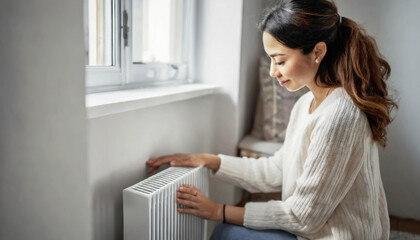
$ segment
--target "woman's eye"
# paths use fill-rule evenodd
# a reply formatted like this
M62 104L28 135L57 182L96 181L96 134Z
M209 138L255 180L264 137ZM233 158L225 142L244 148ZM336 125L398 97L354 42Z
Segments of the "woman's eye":
M283 65L284 63L284 61L280 62L277 62L274 64L279 65Z

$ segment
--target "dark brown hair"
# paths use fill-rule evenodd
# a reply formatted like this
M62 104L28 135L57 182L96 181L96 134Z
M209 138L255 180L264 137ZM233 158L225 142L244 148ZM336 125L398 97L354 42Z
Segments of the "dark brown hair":
M384 147L387 145L386 128L392 121L390 114L393 108L398 106L388 95L388 90L385 81L389 76L391 71L390 65L379 52L376 42L360 25L348 18L340 17L334 2L326 0L281 0L273 7L269 8L259 26L260 30L268 32L280 42L289 48L300 49L304 55L310 53L318 42L325 42L327 46L327 52L315 77L317 86L334 87L342 86L353 100L356 106L366 114L372 133L373 139Z

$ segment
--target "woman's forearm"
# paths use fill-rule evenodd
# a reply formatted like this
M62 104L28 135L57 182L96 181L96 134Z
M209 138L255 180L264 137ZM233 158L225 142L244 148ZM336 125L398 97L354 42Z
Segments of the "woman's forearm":
M225 212L224 214L225 218L225 222L237 225L243 225L243 223L245 208L241 207L226 205L225 208ZM214 170L212 171L217 171L220 167L221 162L221 158L219 156L210 154L205 154L206 162L205 166L208 168ZM217 219L218 220L223 221L223 204L218 204Z
M241 207L226 205L225 208L225 222L237 225L243 225L243 223L245 208ZM219 156L210 154L205 154L206 164L204 165L208 168L214 170L212 171L217 171L220 167L221 162L221 158ZM223 221L223 204L218 204L217 219L217 220L222 221Z
M202 154L202 156L205 160L205 167L206 167L214 171L217 171L219 169L221 161L220 157L216 155L210 154Z

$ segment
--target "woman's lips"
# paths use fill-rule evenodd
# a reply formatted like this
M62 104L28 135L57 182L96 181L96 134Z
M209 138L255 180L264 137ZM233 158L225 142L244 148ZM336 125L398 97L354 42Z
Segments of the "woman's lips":
M286 81L279 81L280 85L283 86L288 85L286 84L290 81L288 80L284 80Z

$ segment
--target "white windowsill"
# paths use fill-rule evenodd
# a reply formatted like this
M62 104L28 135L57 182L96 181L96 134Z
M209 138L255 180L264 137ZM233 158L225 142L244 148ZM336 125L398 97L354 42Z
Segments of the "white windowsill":
M87 115L88 119L101 117L113 114L125 112L159 105L194 98L211 94L213 94L221 90L221 86L206 84L185 84L185 85L162 87L136 89L88 94L86 96L86 103Z

